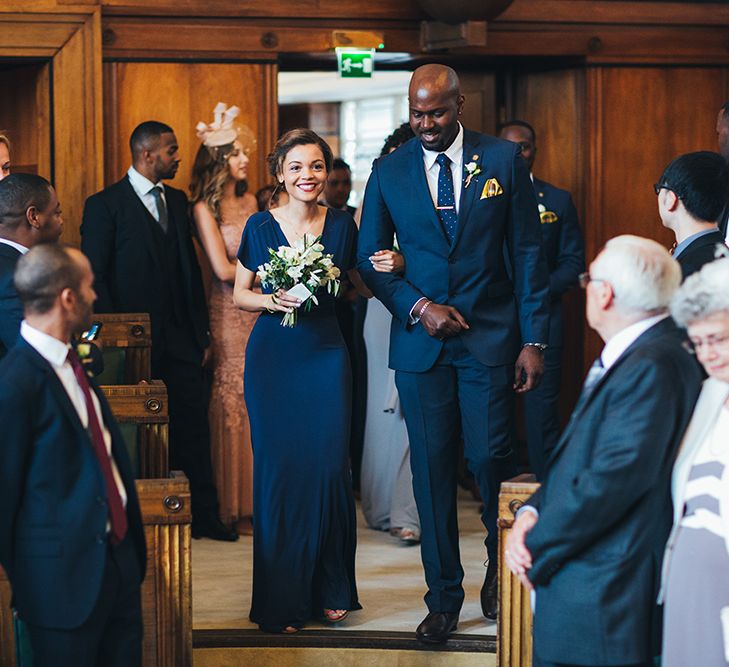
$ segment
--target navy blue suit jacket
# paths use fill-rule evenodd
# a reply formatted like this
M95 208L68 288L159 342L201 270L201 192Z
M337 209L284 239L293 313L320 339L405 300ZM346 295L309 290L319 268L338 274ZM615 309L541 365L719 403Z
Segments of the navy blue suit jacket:
M21 254L18 250L4 243L0 243L0 360L15 343L18 337L21 322L23 318L23 309L13 282L14 271Z
M48 362L21 338L0 363L0 460L0 563L6 571L13 590L14 604L22 618L32 624L50 628L69 629L77 627L88 618L98 598L107 556L106 529L108 514L104 479L88 434L56 373ZM126 489L129 532L138 556L141 574L146 570L146 550L139 506L132 471L122 437L103 394L91 381L100 403L104 421L112 436L112 453Z
M548 343L552 346L561 346L563 339L562 297L564 293L578 284L578 277L585 269L584 243L578 220L577 212L569 192L535 178L533 183L540 211L540 218L544 250L549 272L550 314L550 329Z
M390 340L390 366L397 370L423 372L435 364L444 343L428 335L423 326L408 325L410 309L422 297L457 308L471 327L460 336L472 355L483 364L493 366L514 363L523 342L548 342L548 274L544 257L535 196L525 164L516 144L466 130L464 134L464 164L475 160L482 172L461 189L458 225L453 245L449 243L435 210L427 184L421 144L416 137L392 153L376 160L366 188L358 249L358 268L366 284L394 315ZM378 250L393 247L394 234L406 265L404 275L374 272L368 257ZM496 179L504 192L495 196L484 197L487 179ZM514 272L511 281L503 253L505 242Z
M536 588L536 608L533 628L535 653L546 662L588 665L630 664L647 662L659 649L660 613L656 605L663 552L672 521L670 482L675 455L699 394L703 373L696 360L681 347L686 335L668 317L644 332L603 375L586 400L580 401L550 458L547 476L539 491L526 502L539 510L539 520L525 539L534 563L527 575Z

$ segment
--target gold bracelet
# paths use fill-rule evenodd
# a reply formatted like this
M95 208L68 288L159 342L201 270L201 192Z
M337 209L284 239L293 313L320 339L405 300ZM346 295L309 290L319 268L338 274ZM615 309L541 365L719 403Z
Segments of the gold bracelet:
M275 309L269 308L266 304L265 309L268 313L272 314L276 312ZM270 296L271 296L271 300L272 304L276 304L278 303L275 298L275 294L272 293Z

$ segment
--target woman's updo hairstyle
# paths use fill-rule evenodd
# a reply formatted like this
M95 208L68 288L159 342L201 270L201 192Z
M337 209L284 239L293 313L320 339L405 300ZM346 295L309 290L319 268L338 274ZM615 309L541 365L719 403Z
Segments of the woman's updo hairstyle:
M330 147L318 134L307 128L298 128L286 132L277 142L272 151L267 157L267 162L271 175L276 178L283 171L283 164L286 156L290 150L297 146L304 145L315 145L319 147L322 153L327 171L331 171L333 159L333 155Z

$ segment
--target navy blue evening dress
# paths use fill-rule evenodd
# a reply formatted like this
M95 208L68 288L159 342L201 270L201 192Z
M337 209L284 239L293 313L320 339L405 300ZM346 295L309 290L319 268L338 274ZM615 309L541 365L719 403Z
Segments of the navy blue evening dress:
M253 328L246 350L244 392L250 421L254 462L253 487L254 551L251 620L267 631L279 632L287 626L301 627L307 620L321 616L324 609L359 609L354 570L356 539L356 522L348 453L351 410L351 372L348 354L335 315L334 298L321 287L316 295L320 303L307 313L301 307L295 328L280 326L283 313L262 313ZM270 212L260 212L247 221L237 258L252 272L269 259L268 249L289 244L279 225ZM344 276L354 265L357 229L349 213L329 209L320 240Z

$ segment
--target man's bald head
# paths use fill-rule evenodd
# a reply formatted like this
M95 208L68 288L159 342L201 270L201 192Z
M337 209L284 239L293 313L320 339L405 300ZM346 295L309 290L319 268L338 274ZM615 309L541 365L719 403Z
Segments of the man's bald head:
M458 134L458 117L462 111L464 98L460 91L460 84L458 76L452 68L438 64L428 64L417 68L412 76L409 88L410 122L411 128L426 149L441 152L448 148Z

